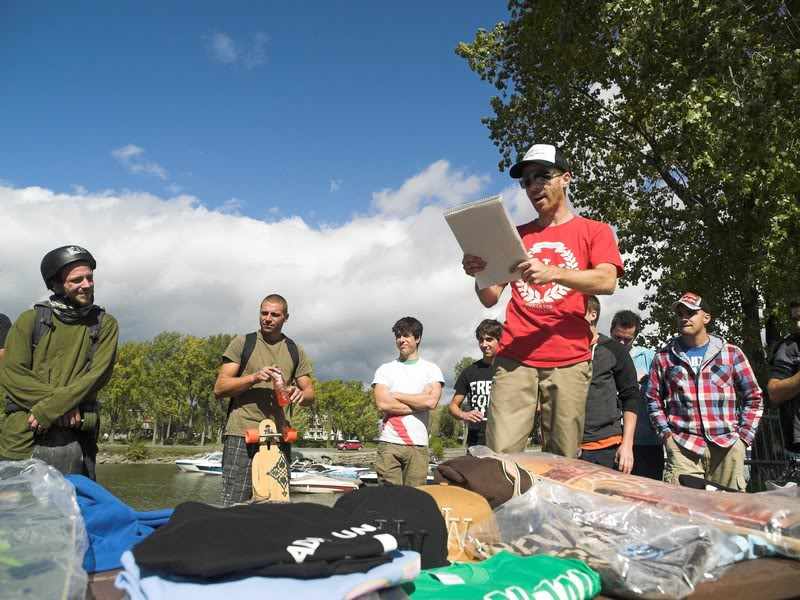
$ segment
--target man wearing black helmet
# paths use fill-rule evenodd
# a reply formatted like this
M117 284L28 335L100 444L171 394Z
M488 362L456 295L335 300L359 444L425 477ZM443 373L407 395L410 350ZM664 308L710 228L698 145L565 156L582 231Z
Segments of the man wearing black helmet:
M50 299L21 314L7 336L4 359L0 371L0 386L5 390L5 412L7 416L0 434L0 458L12 460L38 458L66 473L79 473L93 478L99 425L96 395L109 382L113 369L119 333L116 320L94 303L94 270L97 262L86 249L74 245L57 248L46 254L41 263L41 273L46 286L54 292Z

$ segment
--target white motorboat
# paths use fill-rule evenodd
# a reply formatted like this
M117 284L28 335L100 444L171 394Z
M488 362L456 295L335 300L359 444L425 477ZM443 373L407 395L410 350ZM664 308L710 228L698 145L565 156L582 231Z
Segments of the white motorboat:
M176 465L181 471L199 473L222 475L222 451L216 452L208 453L199 457L184 459L179 459L174 461Z
M360 475L369 471L368 467L359 467L343 465L334 465L310 462L306 461L302 462L296 461L292 465L291 470L297 472L310 473L332 477L341 478L353 481L358 481Z
M359 483L347 480L309 472L295 471L291 471L290 476L290 492L309 493L335 493L348 492L359 488Z

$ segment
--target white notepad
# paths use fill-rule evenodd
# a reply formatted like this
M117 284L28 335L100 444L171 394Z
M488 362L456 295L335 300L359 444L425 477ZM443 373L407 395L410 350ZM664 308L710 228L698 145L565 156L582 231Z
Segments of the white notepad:
M488 263L484 270L476 274L477 288L482 289L520 279L521 275L519 271L510 271L516 264L529 258L515 226L499 195L489 197L460 205L444 211L444 216L464 253L480 257Z

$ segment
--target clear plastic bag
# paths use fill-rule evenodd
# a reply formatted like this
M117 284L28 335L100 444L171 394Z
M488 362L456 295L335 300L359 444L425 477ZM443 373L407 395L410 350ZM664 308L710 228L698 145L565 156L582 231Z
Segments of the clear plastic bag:
M542 481L536 483L527 493L505 503L494 511L494 518L472 526L467 543L469 552L484 559L501 551L510 551L521 555L546 554L582 560L601 574L604 593L619 596L653 598L681 598L689 595L700 581L711 578L725 566L732 563L739 548L731 547L729 536L713 526L681 518L657 509L575 490L559 484Z
M625 474L583 461L540 452L519 454L496 455L503 459L515 462L535 476L566 485L572 489L579 489L630 502L656 507L677 516L716 526L728 533L737 534L775 548L781 555L800 559L800 503L795 496L766 493L752 494L713 492L688 488ZM488 448L480 447L475 456L488 456L493 454Z
M18 461L0 461L0 594L4 598L64 599L85 597L88 578L82 567L83 558L88 546L88 539L73 487L57 470L36 459Z

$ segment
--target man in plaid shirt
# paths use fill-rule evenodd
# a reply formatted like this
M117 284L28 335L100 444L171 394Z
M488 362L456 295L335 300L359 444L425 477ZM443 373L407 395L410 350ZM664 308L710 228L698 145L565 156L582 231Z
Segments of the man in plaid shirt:
M667 455L663 481L678 484L680 475L687 474L702 477L720 485L744 491L745 487L743 469L746 447L752 444L762 412L762 393L747 359L739 348L708 332L706 328L711 319L710 308L707 302L693 292L687 292L671 306L676 313L679 334L654 356L647 394L649 417L657 434L665 444ZM743 409L738 420L735 411L737 394L743 398Z

